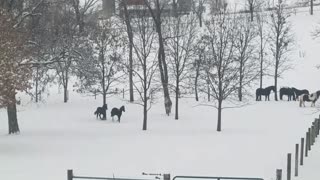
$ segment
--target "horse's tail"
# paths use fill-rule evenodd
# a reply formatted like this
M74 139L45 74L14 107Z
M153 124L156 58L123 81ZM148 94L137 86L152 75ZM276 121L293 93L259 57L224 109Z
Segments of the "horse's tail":
M95 116L97 113L97 109L94 113Z

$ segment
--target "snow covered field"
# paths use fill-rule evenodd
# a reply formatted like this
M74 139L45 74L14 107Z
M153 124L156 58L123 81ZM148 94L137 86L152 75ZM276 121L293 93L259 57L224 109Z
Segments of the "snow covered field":
M138 105L126 103L119 97L108 98L109 114L112 107L126 106L126 111L123 115L121 123L113 122L109 116L107 121L98 121L93 114L96 107L101 104L101 99L96 100L92 97L85 97L74 93L70 93L70 102L66 104L62 103L62 94L56 94L52 93L46 104L27 104L28 100L23 99L23 105L19 107L18 115L21 131L20 135L7 135L7 119L5 110L0 110L0 180L57 180L66 179L66 169L74 169L75 173L81 175L115 177L141 177L141 172L168 173L174 175L229 176L262 177L268 180L275 179L275 171L280 168L285 170L286 160L286 154L294 151L294 146L304 135L314 118L319 117L319 113L314 114L316 108L310 108L308 103L306 108L298 108L298 102L279 101L261 102L250 101L250 105L237 109L228 109L223 112L222 129L221 133L216 132L216 110L210 107L200 106L191 98L181 99L180 119L176 121L173 116L165 116L162 99L150 110L148 122L148 131L142 131L142 108ZM283 79L279 81L280 86L294 86L300 88L307 88L312 92L320 89L319 81L320 71L314 67L320 63L319 56L320 39L315 41L309 34L320 20L320 13L316 11L315 16L311 16L306 13L299 13L291 17L296 37L296 43L297 47L292 53L294 69L285 73ZM307 180L310 174L307 168L316 162L319 155L319 141L311 155L306 161L299 179ZM304 57L298 57L300 53L304 53ZM272 82L271 77L268 82ZM315 106L320 107L319 103Z

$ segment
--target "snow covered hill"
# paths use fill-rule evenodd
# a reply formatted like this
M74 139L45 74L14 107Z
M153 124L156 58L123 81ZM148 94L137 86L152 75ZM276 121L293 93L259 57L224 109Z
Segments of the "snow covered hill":
M285 169L286 159L286 153L293 152L295 143L299 142L312 122L319 115L308 103L306 108L299 108L298 102L279 101L261 102L250 101L250 105L237 109L224 110L221 133L216 132L216 110L210 107L200 106L191 98L182 99L180 119L176 121L172 115L168 117L164 114L162 99L154 105L149 114L148 131L142 131L142 110L141 106L123 101L121 97L114 96L108 99L109 111L113 107L126 106L126 111L123 115L121 123L113 122L109 115L107 121L98 121L93 114L96 107L101 104L100 100L74 93L70 93L70 103L62 104L62 94L51 93L46 104L29 104L27 99L23 99L23 105L18 107L19 111L18 116L21 129L21 135L7 135L7 122L5 109L0 111L0 179L9 180L57 180L66 179L66 169L74 169L75 173L86 175L113 177L141 177L141 172L170 173L174 175L229 176L262 177L267 180L275 179L275 170L280 168ZM296 37L296 43L297 47L292 53L294 68L286 73L280 81L280 86L294 86L300 88L307 88L312 92L320 89L319 79L320 71L314 67L320 63L319 59L320 39L316 40L309 35L320 20L320 12L316 11L314 16L305 13L298 13L291 18ZM309 174L306 169L299 179L306 180ZM306 168L312 162L310 153L310 160L306 160ZM272 83L272 77L266 81ZM319 103L315 106L320 107Z

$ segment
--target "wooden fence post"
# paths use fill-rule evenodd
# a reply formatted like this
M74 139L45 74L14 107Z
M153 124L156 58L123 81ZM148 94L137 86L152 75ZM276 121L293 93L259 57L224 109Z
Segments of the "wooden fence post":
M315 124L313 121L311 128L311 145L314 145L315 139L315 131L314 124Z
M311 128L308 128L308 149L310 152L311 148Z
M295 176L298 176L298 171L299 157L299 144L296 144L295 149Z
M163 174L163 180L170 180L171 179L170 174Z
M281 180L282 178L282 169L277 169L276 172L276 180Z
M67 177L68 179L66 180L73 180L73 170L71 169L72 170L67 170Z
M287 156L287 180L291 180L291 153L288 153Z
M304 138L301 138L301 146L300 150L301 148L300 152L301 150L300 155L300 163L301 167L303 164L304 150Z
M308 142L309 144L309 132L306 132L306 144L305 148L306 146L305 151L305 157L308 157L309 146Z

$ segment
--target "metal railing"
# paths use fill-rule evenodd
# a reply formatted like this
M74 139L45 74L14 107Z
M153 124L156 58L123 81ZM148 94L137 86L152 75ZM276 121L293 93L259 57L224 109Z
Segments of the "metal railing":
M172 179L175 180L180 178L181 179L187 179L200 180L204 179L221 180L263 180L262 178L258 178L246 177L217 177L201 176L176 176Z

